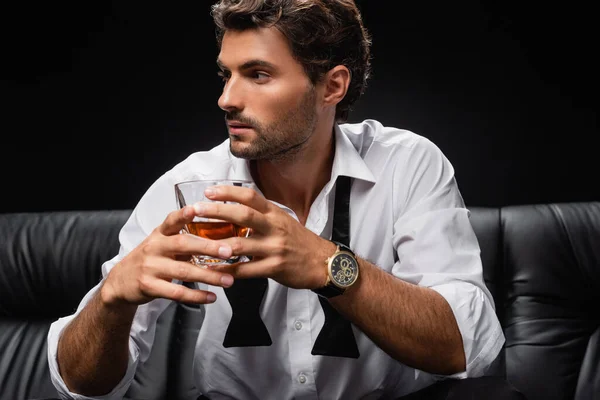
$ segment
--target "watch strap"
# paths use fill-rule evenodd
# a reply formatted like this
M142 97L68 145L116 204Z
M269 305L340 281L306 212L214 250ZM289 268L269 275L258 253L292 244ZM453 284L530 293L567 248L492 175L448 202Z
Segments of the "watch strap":
M312 291L321 296L327 298L331 298L340 295L344 293L345 289L340 288L332 284L330 284L320 288L312 289Z
M348 246L343 243L339 242L340 241L331 240L331 242L332 242L338 246L339 246L340 250L343 251L349 252L354 258L355 254Z

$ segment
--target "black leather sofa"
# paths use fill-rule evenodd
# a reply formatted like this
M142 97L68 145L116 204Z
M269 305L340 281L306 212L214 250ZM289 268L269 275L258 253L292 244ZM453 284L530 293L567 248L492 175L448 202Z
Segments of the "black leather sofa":
M600 399L600 202L512 206L499 208L472 207L472 224L480 241L486 281L494 296L499 317L505 330L506 344L502 354L488 374L503 375L530 400L574 399L579 400ZM101 262L115 255L118 249L118 232L130 214L130 210L2 214L0 220L0 398L13 400L58 397L50 381L46 353L46 335L51 322L73 311L84 294L99 280ZM174 303L161 317L157 331L158 344L147 363L139 367L127 398L146 399L196 398L189 365L195 330L202 321L202 309Z

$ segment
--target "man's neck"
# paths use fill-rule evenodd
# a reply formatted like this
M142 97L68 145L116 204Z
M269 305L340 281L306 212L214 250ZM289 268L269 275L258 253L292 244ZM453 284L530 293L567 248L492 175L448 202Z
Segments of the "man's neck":
M320 192L330 179L335 150L335 137L332 129L331 134L318 137L291 160L259 160L251 162L251 171L256 183L266 198L291 208L296 214L301 223L305 224L312 204Z

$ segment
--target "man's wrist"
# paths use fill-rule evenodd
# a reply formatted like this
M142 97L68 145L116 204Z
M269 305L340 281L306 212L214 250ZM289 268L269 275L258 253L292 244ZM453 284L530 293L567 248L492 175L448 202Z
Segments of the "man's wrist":
M318 278L316 279L317 285L310 289L319 289L324 287L329 283L327 263L328 258L332 256L336 252L337 248L336 244L326 239L322 239L322 244L320 247L320 251L315 252L316 256L315 263Z
M137 305L126 302L126 301L117 299L114 295L113 290L111 286L106 284L107 283L106 278L102 283L97 294L97 300L99 305L107 312L111 314L118 314L125 317L126 321L128 318L128 316L133 316L137 309Z

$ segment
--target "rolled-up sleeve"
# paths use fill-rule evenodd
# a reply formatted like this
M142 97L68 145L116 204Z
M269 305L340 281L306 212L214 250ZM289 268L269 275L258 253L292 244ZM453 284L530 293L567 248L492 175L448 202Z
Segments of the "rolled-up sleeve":
M459 378L483 376L500 351L504 343L504 336L501 327L496 318L493 317L494 309L487 295L478 287L472 284L459 282L439 285L431 288L443 296L449 304L457 321L462 338L466 361L466 371L450 376Z
M435 290L447 301L452 310L462 337L466 362L466 371L450 376L456 378L483 376L504 345L504 335L495 311L493 298L483 279L483 270L478 241L469 220L469 211L465 206L454 177L454 170L448 161L431 142L425 141L415 149L413 160L408 165L413 166L411 186L399 188L396 192L398 199L398 211L394 225L393 244L398 256L391 272L398 278ZM435 376L439 378L446 378L449 376Z

